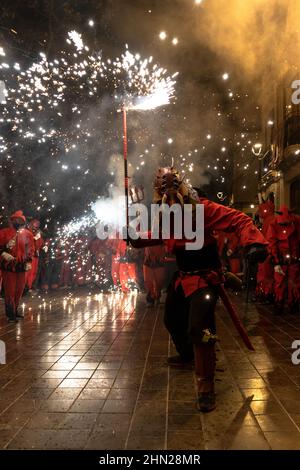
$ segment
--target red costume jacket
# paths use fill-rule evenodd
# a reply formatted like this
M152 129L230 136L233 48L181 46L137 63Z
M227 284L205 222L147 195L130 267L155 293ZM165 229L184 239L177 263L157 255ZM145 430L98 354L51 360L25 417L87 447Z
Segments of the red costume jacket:
M279 265L283 264L299 263L300 259L300 224L298 218L294 216L291 216L292 219L290 225L280 225L278 222L278 217L275 217L274 221L269 225L267 233L267 238L269 242L269 250L273 260L274 264Z
M18 266L17 270L24 271L23 267L27 262L31 262L32 258L34 255L35 246L34 245L34 239L32 234L27 228L22 228L17 231L14 227L9 227L0 230L0 244L1 252L6 252L12 255L15 259L15 261L10 261L8 262L2 261L1 266L1 270L15 271L14 267ZM10 247L7 246L9 243Z

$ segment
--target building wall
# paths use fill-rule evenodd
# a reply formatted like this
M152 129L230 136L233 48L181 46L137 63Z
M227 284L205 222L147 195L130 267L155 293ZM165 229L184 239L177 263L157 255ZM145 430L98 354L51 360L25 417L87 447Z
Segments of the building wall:
M263 188L266 194L272 191L275 193L276 208L283 204L290 206L291 202L291 186L295 181L300 180L300 109L299 105L294 105L291 99L293 91L291 85L295 77L288 76L274 91L274 109L273 113L274 117L274 124L272 132L265 132L264 147L271 150L272 157L268 163L268 173L262 177ZM264 108L263 119L265 130L267 119L271 112L271 106ZM299 202L299 208L295 208L300 214L300 200Z

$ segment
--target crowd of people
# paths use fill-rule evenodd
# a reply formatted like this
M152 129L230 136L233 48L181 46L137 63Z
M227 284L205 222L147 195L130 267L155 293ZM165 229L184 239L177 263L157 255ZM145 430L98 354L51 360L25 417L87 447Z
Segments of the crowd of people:
M255 221L268 243L268 256L266 260L257 266L257 271L251 274L255 282L251 284L255 292L251 300L273 305L275 314L282 314L286 306L289 313L295 313L299 310L300 292L300 217L295 214L285 205L281 206L279 210L275 212L274 196L271 192L267 199L262 201L257 210ZM219 253L225 268L237 275L243 274L245 281L247 281L246 269L237 237L234 233L218 234Z
M40 228L40 222L35 218L27 222L22 210L10 215L9 226L0 230L0 283L5 299L5 310L9 322L14 322L23 317L18 308L22 295L27 292L34 294L40 291L45 293L67 288L73 289L83 286L95 287L103 291L118 290L126 293L134 289L145 291L148 305L153 305L160 300L162 290L165 288L175 268L175 259L167 255L164 247L150 247L141 251L130 246L122 239L114 239L100 240L96 234L70 236L47 238Z
M168 254L164 245L149 247L140 250L129 245L123 239L114 239L100 240L96 234L69 236L62 238L49 238L44 235L36 218L27 222L21 210L11 215L8 227L0 230L0 248L1 252L0 269L0 284L6 300L6 314L9 321L16 321L23 316L17 308L24 292L46 292L66 288L73 289L82 286L94 286L104 291L113 290L120 290L125 293L133 289L146 292L146 299L149 306L158 302L172 275L176 268L175 258ZM274 304L275 314L282 314L286 302L290 314L295 312L299 309L300 291L300 218L292 213L286 206L282 206L278 212L275 211L274 197L271 193L268 198L259 205L255 220L269 244L269 256L263 263L259 264L255 273L254 295L252 299L260 302ZM217 240L219 254L224 270L240 277L245 283L249 281L247 277L247 269L237 235L233 232L219 232L214 234Z
M254 221L242 212L214 203L201 194L195 195L180 179L179 173L173 168L163 168L158 171L155 182L158 201L166 200L170 206L176 201L190 201L193 205L202 204L205 212L204 219L205 238L203 247L194 251L185 250L186 239L169 238L126 240L119 238L99 239L95 233L49 238L45 237L41 230L39 220L33 219L27 222L21 210L11 215L8 227L0 229L0 259L1 281L4 293L6 314L9 322L15 322L24 316L18 309L24 290L45 292L65 288L76 288L87 285L103 290L120 290L125 293L133 289L145 291L148 305L159 303L162 291L169 284L165 304L164 322L179 355L168 358L168 364L175 367L193 363L198 390L198 407L200 411L210 412L216 407L214 387L216 330L215 308L219 296L231 315L236 316L222 285L226 279L226 271L249 287L250 278L255 278L253 293L256 301L273 303L276 314L282 314L286 302L290 313L298 311L300 296L300 217L294 214L284 205L276 213L273 194L260 204ZM247 333L239 327L238 331L246 342Z

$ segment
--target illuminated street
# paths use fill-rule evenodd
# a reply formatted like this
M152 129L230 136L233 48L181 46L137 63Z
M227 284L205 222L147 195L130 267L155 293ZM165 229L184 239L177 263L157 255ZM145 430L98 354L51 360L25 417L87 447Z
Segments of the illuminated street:
M170 346L168 335L163 325L163 306L146 308L143 294L103 294L90 296L79 290L67 302L63 297L45 297L46 301L25 297L25 319L16 325L7 324L3 314L1 318L0 337L7 345L7 365L0 368L0 437L1 447L9 449L258 449L298 449L300 440L300 406L299 402L300 368L291 364L291 344L300 332L300 317L288 316L277 318L270 314L267 307L249 304L246 325L257 352L247 352L222 307L218 306L218 330L221 341L218 347L216 386L218 399L217 410L208 414L200 414L195 407L196 393L191 370L171 369L165 365Z

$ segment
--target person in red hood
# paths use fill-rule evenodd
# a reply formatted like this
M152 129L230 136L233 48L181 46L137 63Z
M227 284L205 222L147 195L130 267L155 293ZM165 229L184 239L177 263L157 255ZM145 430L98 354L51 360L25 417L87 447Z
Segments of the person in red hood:
M275 305L275 313L279 314L283 313L285 299L287 295L288 306L290 313L294 313L298 309L300 298L300 268L299 264L300 258L300 226L299 219L289 210L287 206L283 205L278 212L278 214L269 225L267 232L267 238L269 242L269 249L274 268L274 283Z
M252 261L265 259L267 243L260 231L254 226L252 219L243 213L236 210L213 202L198 193L198 198L181 178L179 173L174 167L159 169L155 181L154 203L159 204L165 203L170 206L174 204L190 204L195 210L197 204L202 204L204 211L204 246L200 249L186 250L187 239L177 239L172 235L166 239L161 236L161 240L147 239L130 240L131 244L137 248L165 244L168 251L175 254L177 262L178 270L168 289L165 307L164 321L179 355L171 357L167 360L170 366L181 367L195 362L195 376L198 392L198 409L203 412L212 411L216 406L214 389L216 328L215 319L215 312L218 296L218 285L223 283L222 267L218 253L217 243L213 231L235 232L239 240L239 245L245 249L248 259Z
M34 239L34 253L31 265L32 265L31 270L27 271L26 276L26 282L29 290L31 290L35 281L37 277L39 263L39 259L40 251L44 245L44 241L40 229L40 222L36 219L32 219L27 227L32 234Z
M34 253L34 239L32 233L25 228L26 219L22 211L19 210L10 216L10 227L5 228L0 230L0 264L2 272L4 292L5 296L5 308L7 317L9 322L16 322L19 318L23 318L22 314L18 312L18 306L24 290L26 278L26 271L31 270L31 264Z
M111 265L111 274L114 286L116 289L121 288L122 292L127 293L130 291L131 286L136 285L137 274L136 271L136 265L134 261L134 257L132 248L127 246L126 242L122 239L118 238L109 238L107 242L108 247L111 249L112 258Z
M256 284L256 298L265 301L270 301L273 295L274 273L274 269L273 265L271 261L271 256L269 256L263 263L259 264L257 273ZM275 216L274 193L270 193L268 197L267 201L263 201L259 206L256 214L259 218L260 223L262 228L261 229L262 234L267 238L267 234L269 226L274 220Z

